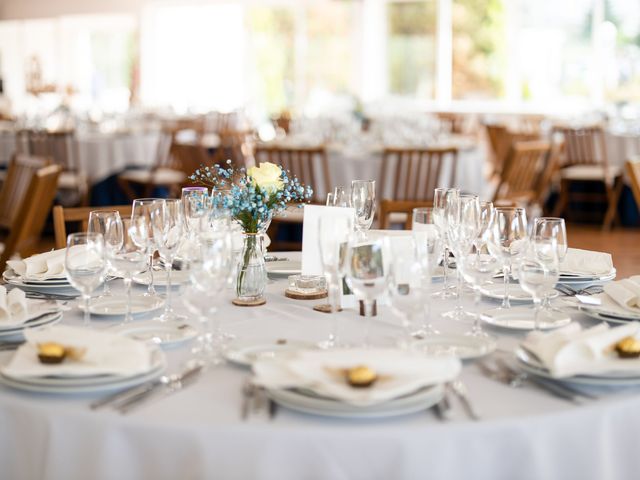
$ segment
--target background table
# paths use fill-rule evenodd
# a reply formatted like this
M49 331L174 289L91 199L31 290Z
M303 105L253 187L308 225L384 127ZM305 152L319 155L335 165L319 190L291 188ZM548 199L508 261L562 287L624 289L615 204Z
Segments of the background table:
M144 406L125 417L108 410L95 412L88 410L89 398L69 398L21 393L0 386L0 470L6 479L177 479L221 478L298 479L316 478L339 479L543 479L589 479L636 478L640 467L640 458L637 454L637 433L640 428L640 397L635 390L616 392L583 406L572 405L530 385L516 390L482 376L474 364L466 364L461 376L484 420L476 423L468 420L455 400L453 421L440 424L430 411L392 419L369 421L330 419L301 414L281 408L273 422L255 416L244 422L240 419L241 387L248 371L228 364L206 372L198 383L172 396ZM266 306L254 308L233 307L230 303L231 291L225 296L219 314L225 330L236 334L240 342L266 341L281 338L317 341L328 335L329 316L310 310L314 303L284 298L285 281L269 283ZM373 330L378 341L389 343L400 332L398 320L382 305ZM351 310L339 314L344 338L353 341L361 339L364 320ZM169 351L170 370L175 372L190 355L186 347ZM469 325L438 319L433 323L442 331L464 331ZM500 349L512 349L520 336L497 331ZM76 309L65 314L64 323L81 324L81 316ZM435 313L452 308L452 302L434 302ZM114 322L93 319L95 328L104 328ZM11 353L0 355L0 363L6 362ZM586 317L575 316L586 325L592 323Z

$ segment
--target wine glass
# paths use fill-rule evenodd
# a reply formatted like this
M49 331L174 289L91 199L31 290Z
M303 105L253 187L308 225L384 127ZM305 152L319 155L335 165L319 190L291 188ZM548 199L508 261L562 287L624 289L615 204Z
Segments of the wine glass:
M144 271L147 265L146 244L139 244L134 241L135 238L144 238L148 233L149 225L142 217L130 218L122 218L122 241L120 249L107 249L107 260L110 268L122 275L126 289L127 303L125 317L123 321L125 324L132 320L131 308L132 298L132 281L133 275L138 274Z
M375 189L375 181L371 180L353 180L351 186L351 205L355 210L355 226L358 231L363 232L370 228L374 218L376 206ZM334 203L335 205L335 196Z
M480 211L480 215L478 232L473 244L475 250L478 255L480 254L486 245L488 236L490 232L490 228L494 218L494 207L492 201L480 201L479 205Z
M104 240L101 233L73 233L68 236L65 257L65 265L66 277L71 285L80 292L84 305L84 325L88 326L90 322L90 294L104 281L107 266L105 256Z
M182 297L185 305L189 311L197 315L202 325L202 332L199 338L199 346L193 349L193 353L197 354L210 364L217 364L222 362L222 350L224 346L225 336L220 332L219 319L216 315L222 294L226 287L232 262L231 236L229 231L208 231L201 234L198 239L198 248L191 249L190 268L190 282Z
M460 194L459 189L449 188L436 188L434 192L434 197L433 212L435 224L439 230L442 241L442 247L444 251L443 255L443 288L439 296L443 299L449 298L455 295L449 288L448 278L449 252L448 225L446 211L447 205L456 203Z
M445 209L445 213L447 217L448 235L450 247L454 254L456 261L456 266L459 260L469 253L471 247L476 239L479 228L480 218L480 209L479 200L477 195L458 195L458 202L450 202ZM472 314L465 311L462 305L463 288L463 279L459 269L456 268L457 282L457 304L454 310L441 314L445 317L452 318L458 320L463 320L476 317Z
M129 234L134 236L133 241L137 244L145 247L148 258L148 268L150 279L147 291L145 296L155 296L156 292L154 284L154 277L153 260L154 254L157 248L153 234L153 230L151 226L151 215L152 207L163 199L153 198L143 198L141 199L134 199L132 207L131 224L136 226L141 223L145 223L145 229L135 228ZM139 233L145 236L135 236Z
M354 234L350 236L346 254L345 267L345 276L347 283L358 299L364 300L364 316L368 319L365 327L364 344L367 347L371 346L370 333L375 300L386 291L386 274L383 255L383 239L376 237L364 237L360 235Z
M504 297L500 309L507 309L511 308L508 292L509 292L509 277L512 269L513 261L522 255L526 249L527 225L526 214L524 208L518 207L497 207L495 210L495 217L488 236L487 244L490 254L497 258L502 264L503 275L504 279Z
M518 263L518 280L523 290L531 294L533 298L535 311L534 324L535 331L540 329L540 316L542 304L542 299L546 291L557 283L559 275L559 266L557 254L557 247L555 239L546 240L532 241L527 256Z
M337 314L340 308L340 291L344 270L345 255L349 236L353 230L353 219L346 217L335 217L328 215L321 215L318 221L318 233L320 258L327 283L332 319L331 331L327 340L320 342L319 347L324 348L332 348L338 344L338 321Z
M168 199L153 203L151 207L151 223L153 234L159 253L163 260L166 272L166 298L164 312L157 320L164 321L174 320L185 318L174 313L172 306L172 277L173 263L183 238L183 228L182 207L181 200L175 199Z
M414 239L417 256L422 272L422 279L421 284L424 291L423 301L424 309L423 323L417 331L413 332L413 336L417 338L440 333L430 324L431 312L430 289L433 274L442 257L442 242L440 234L436 224L434 209L429 207L423 208L415 208L412 213L413 217L412 228L412 234Z
M116 210L94 210L89 213L88 228L88 233L102 233L105 244L105 249L111 248L120 249L122 241L122 226L119 212ZM105 275L105 281L103 285L103 290L102 297L111 296L108 282ZM119 227L111 229L110 227L112 222L119 223ZM107 276L109 273L109 266L107 266ZM111 231L111 235L106 234Z
M481 337L491 337L482 328L480 323L481 315L480 311L481 291L483 285L491 281L497 270L501 267L498 258L486 253L481 253L476 250L476 255L469 252L457 259L456 265L464 279L472 286L474 293L474 306L475 316L472 328L466 335Z
M181 197L182 201L185 227L192 241L200 231L201 226L207 215L209 204L208 189L205 187L183 187Z
M351 201L350 196L345 186L336 186L334 190L333 197L333 206L340 207L351 207Z
M534 220L534 226L531 235L532 241L547 239L555 239L557 247L557 252L558 262L561 264L565 257L568 249L568 245L565 221L563 218L551 217L539 217ZM551 305L550 299L556 285L553 285L545 294L543 299L541 313L548 316L553 316L554 309Z
M334 206L334 196L333 192L329 192L328 194L327 192L326 206Z

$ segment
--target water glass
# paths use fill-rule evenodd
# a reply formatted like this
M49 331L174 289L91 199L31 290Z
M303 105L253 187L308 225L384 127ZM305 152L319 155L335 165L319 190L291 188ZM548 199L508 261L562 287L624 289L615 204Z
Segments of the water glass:
M471 329L466 335L488 337L490 336L482 329L480 321L481 317L480 307L481 295L481 289L484 284L489 283L501 266L500 262L496 257L483 253L477 252L474 254L465 255L457 259L457 266L462 276L472 287L474 291L474 304L475 316L473 325Z
M563 261L566 255L568 249L568 245L565 221L563 218L551 217L539 217L534 220L534 224L531 235L531 240L534 245L539 242L550 241L555 241L556 247L556 255L560 264ZM555 287L555 283L545 292L540 313L552 317L554 309L551 305L550 299Z
M135 199L132 206L131 225L144 225L144 228L136 228L129 232L132 236L132 240L140 246L145 248L148 256L148 270L150 275L150 279L146 295L149 296L156 296L154 282L153 257L157 248L153 234L153 230L151 224L151 212L155 205L163 201L162 199L154 198L144 198L140 199Z
M456 295L449 290L448 273L450 247L449 247L447 215L446 216L447 207L458 202L458 198L460 194L459 189L451 188L436 188L434 192L434 201L433 208L434 222L439 231L442 240L443 256L443 289L439 296L445 299Z
M75 233L68 236L65 257L65 265L66 277L71 285L80 292L84 305L84 325L88 326L90 322L90 297L92 292L104 281L107 267L105 256L104 240L101 233Z
M206 218L209 207L209 200L208 189L205 187L186 187L182 189L181 200L182 200L185 228L189 235L190 239L194 239L200 231L203 222Z
M103 235L106 250L111 249L120 249L123 240L122 227L122 223L119 212L115 210L96 210L90 212L88 223L88 233L99 233ZM103 285L103 292L101 296L105 297L111 295L108 282L105 276L105 281ZM107 274L110 273L108 268Z
M345 186L336 186L334 190L333 197L333 206L340 207L350 207L351 205L350 193Z
M355 228L362 233L370 228L374 218L376 207L375 181L371 180L353 180L351 187L351 205L355 210ZM334 205L336 200L334 196Z
M531 254L519 262L518 269L518 280L523 290L531 294L533 298L535 311L534 329L540 330L540 318L542 298L547 290L557 282L559 274L555 242L550 243L547 243L546 248L541 248L542 246L538 245L539 251L533 246Z

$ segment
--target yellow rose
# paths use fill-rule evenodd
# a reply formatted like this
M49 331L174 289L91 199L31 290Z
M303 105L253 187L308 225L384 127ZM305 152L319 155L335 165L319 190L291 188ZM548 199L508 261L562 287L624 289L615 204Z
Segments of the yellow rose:
M254 184L270 193L276 192L282 189L284 185L281 177L282 171L279 166L268 162L262 162L259 166L255 166L248 169L247 173L252 179Z

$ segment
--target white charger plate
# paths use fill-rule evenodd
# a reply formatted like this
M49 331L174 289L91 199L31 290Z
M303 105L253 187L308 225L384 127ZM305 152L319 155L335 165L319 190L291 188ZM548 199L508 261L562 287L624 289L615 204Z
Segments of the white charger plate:
M442 399L444 392L443 385L434 385L407 395L379 404L365 407L352 405L338 400L317 396L303 391L293 390L267 390L268 396L274 401L284 407L304 413L323 416L359 419L386 418L420 412L432 407Z
M261 358L272 358L278 356L289 354L296 351L306 349L315 349L318 347L312 343L308 342L293 340L284 340L270 343L263 343L238 346L227 351L225 355L226 359L232 363L245 367L249 367L257 360Z
M568 275L560 275L558 283L562 284L579 285L583 285L606 282L613 280L616 276L617 272L615 268L609 273L604 275L595 276L591 275L580 276Z
M92 315L101 316L118 316L126 314L128 300L126 296L109 296L107 297L99 297L92 299L89 306L89 310ZM132 297L131 312L135 315L142 314L154 311L164 306L165 300L156 296L147 296L139 295ZM80 307L83 311L84 307L81 303Z
M533 299L531 295L523 290L519 284L515 283L508 283L508 293L510 302L532 303ZM481 291L482 295L488 298L502 301L504 297L504 284L500 283L495 283L497 284L488 285L482 288ZM560 292L554 290L550 295L550 299L557 298Z
M186 283L189 279L189 272L185 270L174 270L171 274L171 278L172 288ZM162 271L154 271L154 286L159 287L166 287L167 285L166 272ZM145 273L133 276L133 282L138 284L147 286L150 282L150 276L147 271Z
M534 312L533 308L526 306L520 306L507 309L496 308L481 313L481 320L492 326L512 330L531 330L535 329L535 325ZM547 314L541 315L541 319L539 327L542 330L550 330L562 327L568 325L572 320L570 316L563 312L558 312L554 310L551 322Z
M39 324L48 316L62 312L63 309L58 306L55 302L44 300L30 299L26 299L27 305L27 317L22 323L2 324L0 326L0 333L8 331L19 330L25 328L25 326L33 326Z
M468 360L482 357L495 351L498 345L495 338L488 336L475 336L459 334L434 334L413 343L412 348L429 355L452 355L462 360Z
M625 324L634 321L640 321L640 317L632 315L626 317L617 312L607 312L600 309L593 309L583 305L578 305L579 311L592 318L601 321L612 323Z
M266 267L267 274L277 276L286 276L300 274L301 272L301 261L285 260L287 261L280 261L266 262Z
M0 331L0 340L4 341L17 340L23 339L23 332L28 329L41 327L55 324L61 321L63 314L61 310L57 312L53 312L37 320L23 324L14 328Z
M52 277L48 279L44 280L34 280L36 279L29 280L24 278L11 269L9 268L3 272L3 278L9 283L13 281L16 282L20 282L26 284L41 285L64 284L69 284L67 277L65 276Z
M165 347L173 347L181 345L190 341L197 337L198 332L195 328L188 324L183 322L175 322L171 321L163 322L156 320L150 320L146 321L134 322L120 325L116 325L110 328L114 332L137 340Z

